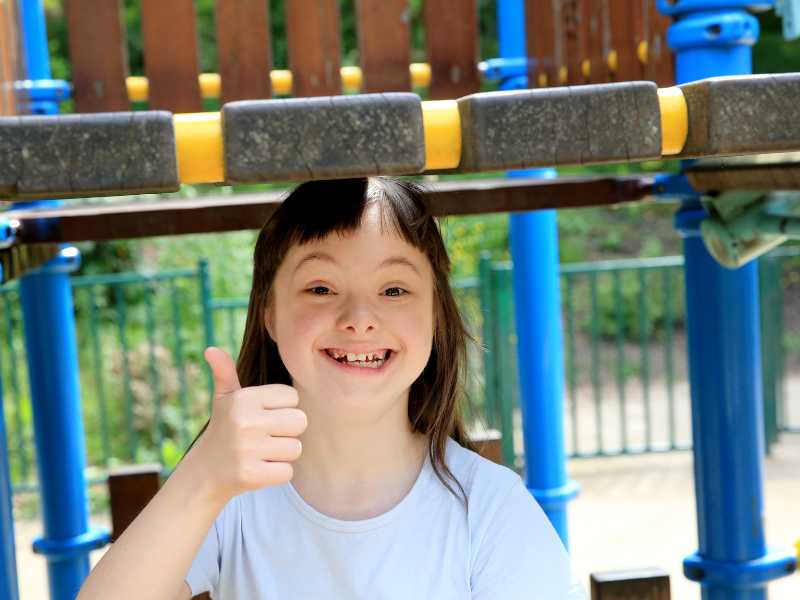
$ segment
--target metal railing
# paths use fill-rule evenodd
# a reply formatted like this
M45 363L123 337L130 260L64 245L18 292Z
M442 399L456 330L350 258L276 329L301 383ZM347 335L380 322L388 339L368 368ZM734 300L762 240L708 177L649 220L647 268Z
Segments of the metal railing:
M207 345L218 344L235 356L242 336L247 298L213 299L207 263L199 261L197 269L146 274L130 273L72 277L90 481L101 480L106 468L121 463L158 461L171 469L208 415L212 382L201 353ZM572 458L686 449L691 442L689 401L685 354L682 257L567 264L561 268L565 369L565 419L567 452ZM479 344L470 347L467 418L503 431L503 456L510 465L522 454L511 263L493 263L483 258L478 277L451 282L467 326ZM787 373L800 367L800 304L790 292L800 285L800 248L777 250L762 260L762 301L771 309L762 311L766 430L768 441L774 441L778 432L800 430L800 409L790 405L786 387L797 383ZM15 491L35 488L32 421L17 285L0 288L0 361L11 468Z

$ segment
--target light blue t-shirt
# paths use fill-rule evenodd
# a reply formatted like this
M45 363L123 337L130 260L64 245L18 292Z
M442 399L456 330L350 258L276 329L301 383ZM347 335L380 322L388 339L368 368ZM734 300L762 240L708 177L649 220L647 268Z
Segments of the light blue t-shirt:
M290 483L238 495L223 508L198 551L186 579L193 595L209 590L214 600L292 600L296 599L397 600L421 599L454 600L586 600L585 590L572 576L569 557L548 519L515 472L486 459L448 439L445 461L469 497L469 515L461 502L436 477L428 457L411 491L394 507L378 517L351 522L328 517L307 504Z

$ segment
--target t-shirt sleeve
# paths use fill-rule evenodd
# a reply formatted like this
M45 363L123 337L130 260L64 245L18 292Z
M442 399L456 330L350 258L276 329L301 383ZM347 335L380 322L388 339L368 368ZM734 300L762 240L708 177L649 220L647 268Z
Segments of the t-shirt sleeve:
M585 591L572 572L569 556L556 532L544 512L526 488L520 477L514 473L514 480L504 498L500 494L500 501L490 505L492 513L481 518L482 524L474 540L471 579L472 600L494 600L500 598L507 600L585 600L587 596Z
M212 525L200 547L185 578L191 590L192 596L205 592L210 592L213 598L219 580L220 566L220 543L218 526L220 519L219 517Z

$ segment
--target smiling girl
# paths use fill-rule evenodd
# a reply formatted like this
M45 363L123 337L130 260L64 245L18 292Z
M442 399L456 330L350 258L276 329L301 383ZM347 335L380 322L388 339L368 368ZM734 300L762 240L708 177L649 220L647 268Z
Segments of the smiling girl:
M568 555L550 523L517 474L478 455L467 438L460 413L468 336L449 285L450 262L437 224L427 210L420 188L409 182L382 178L309 182L292 192L262 229L255 248L253 282L244 337L237 365L222 349L208 348L205 356L214 374L215 392L211 418L163 488L101 560L84 585L79 598L145 598L179 600L208 590L214 599L409 599L552 600L585 598L581 586L573 584Z

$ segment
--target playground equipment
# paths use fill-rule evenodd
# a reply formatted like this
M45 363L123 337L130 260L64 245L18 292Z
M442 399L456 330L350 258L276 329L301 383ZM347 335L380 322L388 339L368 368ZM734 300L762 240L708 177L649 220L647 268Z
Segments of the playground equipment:
M201 113L204 79L199 76L192 0L142 0L148 111L129 113L131 96L143 98L143 81L128 79L119 2L67 2L76 115L55 115L70 86L51 80L41 4L36 0L19 1L22 29L16 29L16 3L0 3L2 57L25 57L26 73L12 60L2 61L2 81L24 82L0 88L0 110L41 116L0 118L0 196L12 200L175 190L180 183L252 181L431 171L472 171L655 159L709 157L800 150L796 75L750 77L750 49L759 32L746 0L662 0L658 2L567 2L499 0L498 7L500 58L485 62L482 71L502 78L503 92L479 93L476 0L427 0L424 4L431 102L408 95L412 81L405 0L359 1L360 87L366 95L344 97L336 0L286 2L292 91L299 99L272 100L266 3L255 0L217 0L220 113ZM687 576L701 583L706 598L763 598L767 581L795 570L795 556L766 548L761 520L761 436L758 304L752 263L730 272L712 261L698 233L707 215L698 194L733 189L754 170L737 169L739 179L727 179L699 160L679 176L463 183L443 185L428 196L436 214L535 209L636 201L656 192L682 199L676 223L685 238L690 357L700 549L684 563ZM233 229L261 225L274 199L264 198L232 224L223 222L248 203L212 200L73 209L64 204L14 204L5 223L4 278L20 277L46 531L34 550L47 557L52 598L72 598L88 571L87 552L108 542L108 532L88 531L76 355L68 275L80 258L73 248L61 248L47 264L27 257L24 249L35 244ZM512 237L526 456L526 483L567 544L566 505L577 488L566 478L561 430L562 390L554 213L549 211L513 216ZM16 599L12 523L1 521L0 594ZM798 179L794 162L772 163L776 177L758 191L781 189ZM675 53L676 87L664 35L670 23L656 9L676 19L667 37ZM0 491L3 506L11 505L6 485Z

